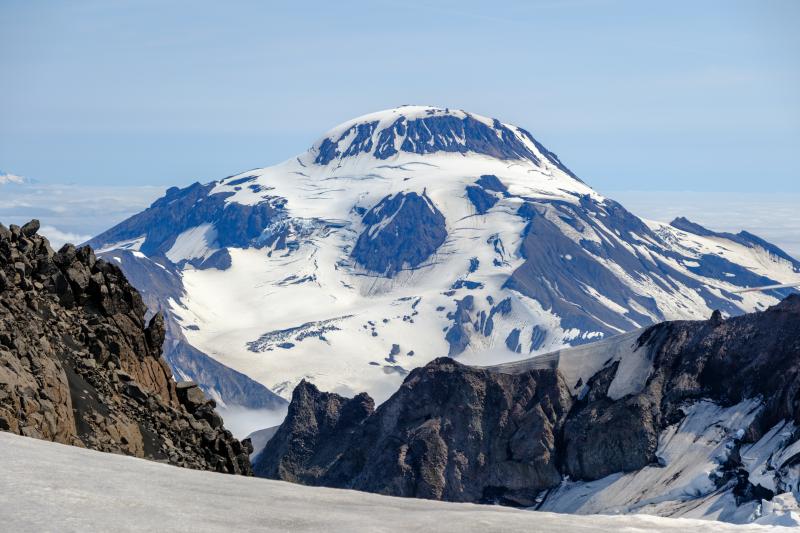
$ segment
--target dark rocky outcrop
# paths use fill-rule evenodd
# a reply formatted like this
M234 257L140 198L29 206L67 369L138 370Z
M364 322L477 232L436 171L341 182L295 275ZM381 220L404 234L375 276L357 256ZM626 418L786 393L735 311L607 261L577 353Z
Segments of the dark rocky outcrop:
M174 244L177 238L183 231L205 224L213 224L217 238L216 246L220 248L258 245L257 241L266 227L279 215L280 206L267 200L254 205L244 205L237 203L226 204L226 199L234 193L228 192L211 194L212 189L217 186L218 181L205 184L196 183L184 188L172 187L148 208L88 241L87 244L95 248L132 239L144 238L139 250L147 256L163 256ZM212 259L212 263L223 267L226 263L223 255Z
M467 186L466 191L467 196L475 208L478 214L484 214L496 204L499 200L497 193L501 195L507 195L507 188L495 175L482 175L476 180L475 185Z
M546 162L562 170L574 179L578 179L559 159L556 154L549 151L526 130L504 124L496 119L488 120L463 111L431 108L420 114L412 112L406 115L401 107L395 120L381 128L381 121L357 122L345 129L323 139L316 147L315 164L327 165L347 157L369 154L380 160L386 160L400 153L426 154L439 153L481 154L503 160L528 160L539 166Z
M800 421L800 296L792 295L766 311L723 320L720 314L707 321L666 322L645 329L636 341L635 359L652 365L641 384L620 396L609 392L622 364L610 353L592 354L591 360L607 362L583 383L567 383L560 365L567 352L494 367L473 368L444 357L410 373L398 392L373 412L371 400L363 394L351 400L319 391L309 383L301 383L294 392L287 418L259 456L254 468L257 475L309 484L356 489L386 494L447 500L532 505L543 491L559 486L565 475L574 480L595 480L616 472L634 471L658 461L655 455L660 431L682 419L685 407L703 399L726 407L754 397L760 399L762 407L742 439L753 443L780 420Z
M445 241L447 234L444 216L426 195L409 192L386 197L366 213L362 219L365 229L359 237L352 251L352 255L356 262L368 270L391 277L403 269L417 267L430 257Z
M328 137L321 141L315 163L325 165L336 159L372 152L375 157L384 160L401 152L423 154L441 152L465 154L471 152L506 160L526 159L538 164L540 159L512 129L494 119L491 125L466 113L459 115L454 113L436 114L432 112L426 116L415 118L401 116L390 125L379 131L374 146L372 140L379 122L375 121L354 124L334 138ZM553 163L557 161L554 155L546 151L542 154ZM520 133L529 136L526 131Z
M467 196L473 205L478 214L484 214L496 204L498 200L493 194L491 194L479 186L474 185L472 186L466 186L466 192Z
M508 375L467 367L446 357L411 372L398 392L374 413L372 400L363 394L351 399L320 391L305 381L295 389L286 420L258 458L255 469L257 475L309 484L351 488L379 493L458 501L479 501L492 497L501 487L505 498L519 497L551 486L560 480L554 452L560 425L572 402L567 388L554 370L544 370L518 375Z
M335 141L328 138L324 139L320 145L318 154L314 161L315 163L324 165L329 163L336 158L356 155L363 152L369 152L372 148L373 144L371 138L375 129L378 124L378 120L373 122L358 124L354 125L341 134ZM350 145L346 146L342 152L339 151L339 142L355 134L353 139Z
M158 313L146 322L144 302L116 265L97 258L91 248L66 245L56 254L45 238L37 235L37 220L22 227L0 228L0 429L27 436L106 451L154 459L185 467L241 474L251 473L248 455L251 450L249 441L239 442L225 429L212 400L207 400L196 384L189 382L175 383L161 352L165 331L162 316Z
M476 181L476 185L478 185L487 191L491 191L506 194L508 189L495 175L490 175L481 175Z
M469 313L474 307L474 296L468 295L462 299L456 301L456 310L452 314L448 314L448 318L453 320L453 324L446 333L445 338L449 345L448 356L453 357L463 352L469 343L467 328L470 323L470 317Z

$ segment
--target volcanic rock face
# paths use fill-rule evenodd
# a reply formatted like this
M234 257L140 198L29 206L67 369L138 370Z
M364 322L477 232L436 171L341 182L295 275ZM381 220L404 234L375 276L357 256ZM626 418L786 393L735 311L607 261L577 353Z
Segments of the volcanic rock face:
M20 228L13 225L8 229L0 224L0 429L27 436L105 451L161 460L175 465L249 475L249 441L239 442L223 426L212 399L207 401L195 383L183 382L176 385L161 354L165 328L160 314L145 323L145 305L116 265L96 258L91 248L66 245L56 254L46 239L36 234L39 224L35 220Z
M431 256L445 240L447 235L444 217L424 192L421 196L414 192L406 194L400 193L393 196L388 196L365 214L362 221L367 229L359 236L352 253L357 262L369 270L382 273L390 277L406 267L416 267Z
M257 475L311 484L352 488L388 494L460 501L479 501L493 495L494 489L502 487L507 491L541 490L558 483L560 477L555 460L556 435L560 432L560 424L572 404L567 388L555 371L547 369L520 375L508 375L467 367L447 358L442 358L412 372L398 392L373 414L371 399L364 394L347 400L335 394L322 393L306 381L295 389L287 419L259 457L255 470Z
M635 343L623 358L602 342L596 349L604 352L592 354L588 345L577 359L566 352L494 367L474 368L444 357L411 372L397 392L373 413L371 400L365 394L350 400L320 391L305 381L295 389L287 418L253 466L257 475L315 485L349 488L394 495L458 501L495 501L523 506L542 502L544 491L560 486L565 475L574 480L596 480L617 472L635 471L658 463L659 435L685 418L687 408L698 403L732 406L747 400L755 401L751 421L729 446L727 462L713 481L723 488L735 485L734 494L759 492L733 450L758 441L777 423L800 424L800 296L791 296L767 311L723 320L718 312L708 321L664 322L631 336ZM787 444L800 438L800 430L785 440Z

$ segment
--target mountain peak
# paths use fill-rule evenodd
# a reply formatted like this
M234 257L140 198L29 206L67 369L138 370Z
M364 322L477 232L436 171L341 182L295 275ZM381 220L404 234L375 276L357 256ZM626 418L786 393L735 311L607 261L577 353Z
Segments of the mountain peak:
M380 160L387 160L403 152L420 155L440 153L478 154L502 160L521 160L540 168L554 166L574 178L574 174L563 165L555 154L549 151L524 129L484 116L457 109L407 105L361 116L341 124L328 132L312 147L315 165L327 165L347 158L369 155Z

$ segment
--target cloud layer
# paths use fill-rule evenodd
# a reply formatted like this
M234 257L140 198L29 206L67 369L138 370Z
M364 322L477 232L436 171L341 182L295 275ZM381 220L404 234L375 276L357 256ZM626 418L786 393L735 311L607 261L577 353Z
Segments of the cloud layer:
M75 233L73 232L65 232L51 225L46 225L41 227L39 233L48 238L53 249L58 249L66 243L81 243L86 241L92 237L92 235Z
M800 193L730 193L655 191L616 191L607 193L608 196L618 201L635 214L643 218L665 222L669 222L680 215L713 230L735 232L745 230L767 240L783 249L795 258L800 258Z
M42 225L41 233L50 239L55 249L67 242L78 244L103 231L148 207L153 201L164 193L164 188L147 186L135 187L107 187L18 183L5 184L0 191L0 222L6 225L13 224L21 225L34 218L39 219Z

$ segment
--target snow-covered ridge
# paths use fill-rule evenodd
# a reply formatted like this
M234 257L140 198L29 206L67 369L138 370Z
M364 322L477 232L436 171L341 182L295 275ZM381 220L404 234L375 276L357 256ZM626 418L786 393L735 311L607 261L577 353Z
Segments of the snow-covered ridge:
M103 453L22 437L0 432L0 466L4 475L0 477L0 512L5 530L18 532L59 531L69 532L118 531L122 532L149 531L201 532L232 531L307 531L398 532L435 530L458 532L504 531L508 532L569 531L598 532L615 530L669 532L696 531L753 533L790 530L749 525L741 526L696 520L673 519L639 515L629 516L578 516L517 510L505 507L449 503L381 496L345 490L306 487L283 482L189 470L129 457Z
M26 183L27 180L24 177L10 173L5 173L0 170L0 185L9 184L21 184Z
M798 471L794 459L800 448L795 425L790 419L780 421L755 442L742 443L742 437L765 406L762 400L755 397L731 406L722 406L706 399L688 403L683 408L685 419L668 427L660 434L657 453L659 464L648 465L637 471L615 473L595 481L564 480L561 486L547 493L539 507L547 511L584 514L601 513L642 513L710 519L739 523L779 524L797 526L800 522L800 509L793 493L797 489ZM644 331L636 330L612 338L527 359L486 368L494 372L515 374L537 369L558 368L568 384L573 384L571 393L580 400L585 396L590 378L602 369L619 362L619 366L606 394L612 401L641 392L654 370L651 350L637 341ZM741 461L740 475L746 474L750 483L774 494L769 500L756 498L743 501L717 480L723 479L726 463L739 457Z

